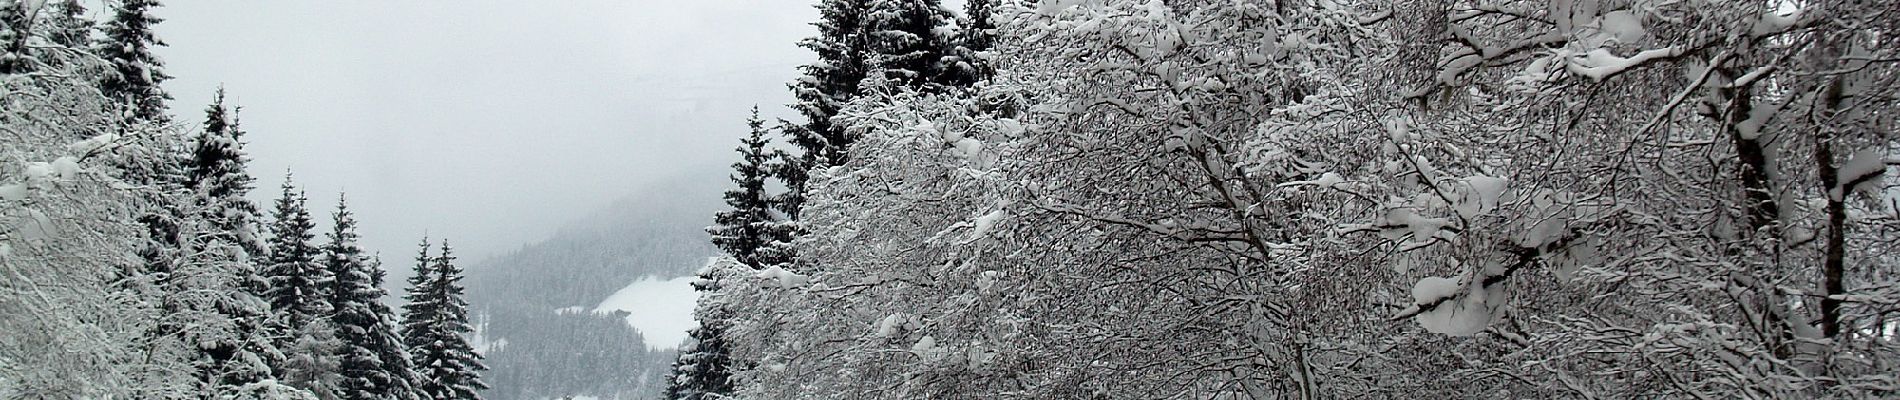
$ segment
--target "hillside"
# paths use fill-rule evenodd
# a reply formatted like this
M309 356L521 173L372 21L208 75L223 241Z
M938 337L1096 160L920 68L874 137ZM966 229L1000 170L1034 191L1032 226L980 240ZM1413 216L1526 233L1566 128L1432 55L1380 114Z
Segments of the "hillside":
M703 228L716 208L723 180L701 179L657 184L557 232L548 239L474 265L469 270L471 309L481 332L479 345L485 347L489 371L485 376L491 386L486 398L498 400L557 398L572 395L589 395L604 398L649 398L659 395L666 368L673 358L674 343L647 343L648 335L626 324L627 312L595 313L596 306L609 298L634 295L619 291L649 276L662 282L690 274L717 251L708 244ZM656 306L692 307L690 299ZM654 310L659 314L686 315L682 312ZM679 337L671 332L653 336Z

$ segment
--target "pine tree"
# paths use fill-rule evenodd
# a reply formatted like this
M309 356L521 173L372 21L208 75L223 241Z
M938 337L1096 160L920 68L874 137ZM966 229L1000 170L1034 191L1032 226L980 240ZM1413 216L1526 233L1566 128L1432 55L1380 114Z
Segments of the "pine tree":
M174 336L190 348L201 391L208 399L269 384L284 356L271 339L269 303L261 298L268 285L256 265L263 248L255 240L259 227L255 204L245 199L251 180L245 170L245 161L235 124L227 121L221 93L208 109L206 130L199 136L197 158L193 160L183 186L191 189L186 209L196 210L180 217L178 237L183 248L161 288L165 295L160 308L170 311L159 327L164 336Z
M0 2L0 74L17 74L29 71L33 63L27 45L28 39L32 32L33 12L38 10L30 9L27 3L16 1Z
M248 256L262 258L267 250L258 229L258 212L255 204L242 197L251 190L254 180L245 169L249 159L242 151L242 132L235 118L235 112L224 104L224 90L220 87L214 97L214 103L206 109L206 119L203 130L195 141L185 168L185 187L209 202L197 210L227 237L223 238L241 246Z
M341 376L337 372L340 367L336 354L341 344L328 320L332 310L326 290L332 282L328 269L318 262L319 250L313 243L315 226L307 209L307 199L294 185L292 176L287 172L281 195L273 211L274 222L271 226L269 263L262 274L269 284L263 296L270 304L280 332L274 343L285 352L286 360L280 372L286 383L312 392L322 399L334 399Z
M290 330L297 330L312 321L327 315L332 310L324 290L329 284L329 271L317 262L318 250L313 243L315 226L306 207L307 199L295 186L291 175L287 173L282 188L282 193L273 210L274 223L271 230L269 263L263 273L270 285L264 296L272 308Z
M477 392L487 388L478 375L487 368L480 362L481 358L463 336L473 331L467 321L467 302L463 299L464 289L460 283L462 272L455 264L450 246L444 240L440 256L428 257L428 246L425 240L416 270L418 276L410 279L411 286L405 297L410 303L405 305L403 336L412 360L419 370L419 384L416 391L423 399L444 400L472 400L480 398Z
M988 51L993 46L996 26L993 19L993 0L968 0L959 23L960 28L948 42L950 46L945 52L936 81L945 86L969 86L994 74L994 69L978 54Z
M386 294L380 286L381 267L366 257L358 243L357 224L343 196L339 196L336 211L332 214L334 223L325 243L323 262L331 277L326 293L334 310L329 319L340 341L338 371L341 377L337 394L340 400L404 399L410 394L414 374L402 341L396 333L391 310L379 300Z
M800 67L804 76L789 86L798 102L791 106L806 118L802 125L784 124L783 130L800 155L783 157L773 174L785 183L788 191L774 199L775 206L791 220L797 220L803 206L808 170L840 165L848 161L848 150L855 138L841 128L833 125L831 120L844 106L863 92L862 83L875 72L886 81L905 87L928 90L942 69L940 65L946 45L940 29L950 20L937 0L824 0L817 4L821 19L813 24L819 31L818 35L801 41L799 45L816 53L820 61Z
M166 45L155 34L155 25L163 21L151 12L161 5L158 0L123 0L113 10L114 17L103 26L104 39L96 45L96 52L112 64L117 73L109 75L101 82L101 89L104 95L128 107L126 118L133 121L164 122L168 120L165 101L172 98L162 90L161 84L172 77L162 71L163 63L153 52L153 47Z
M668 385L663 398L669 400L699 400L724 398L735 389L731 377L731 364L730 351L724 337L730 317L717 302L709 299L720 287L711 267L701 272L698 280L694 282L694 290L706 293L695 313L695 318L699 324L689 332L691 342L679 350L679 354L667 378Z
M715 214L715 226L707 228L714 244L744 264L756 268L784 262L786 260L761 251L771 243L788 239L777 228L782 226L772 212L765 186L771 155L764 149L768 143L764 122L759 118L756 105L747 123L750 130L737 149L742 159L732 165L734 172L729 178L738 186L724 193L725 202L733 208Z
M842 164L849 141L842 130L832 125L830 118L859 93L859 84L867 75L868 42L862 31L862 18L867 9L866 0L825 0L816 5L820 13L820 20L812 24L820 31L817 36L802 40L798 45L817 53L819 61L801 67L804 76L789 86L798 102L790 106L804 115L805 123L797 125L784 122L782 130L800 154L782 156L775 175L785 183L787 191L774 202L790 219L797 219L803 203L807 170L816 167Z
M73 49L83 49L90 45L93 26L93 22L85 16L87 9L80 0L64 0L49 4L53 8L49 16L49 39L52 43Z
M942 73L941 63L949 38L940 33L951 19L937 0L872 0L863 20L863 31L869 42L868 48L874 55L868 59L871 70L882 72L885 79L895 85L920 89L930 89L932 80Z

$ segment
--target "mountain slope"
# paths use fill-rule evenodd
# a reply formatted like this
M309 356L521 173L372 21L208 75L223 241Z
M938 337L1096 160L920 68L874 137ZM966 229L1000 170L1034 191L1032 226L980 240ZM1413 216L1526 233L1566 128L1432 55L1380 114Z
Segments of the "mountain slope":
M710 245L703 230L719 202L725 179L706 178L657 184L554 234L551 238L485 261L469 269L469 293L491 370L485 375L493 388L484 395L493 400L522 400L576 396L631 399L656 398L665 385L661 382L673 355L673 343L647 343L646 335L627 325L625 312L595 313L594 308L632 282L651 277L663 280L688 275L718 251Z

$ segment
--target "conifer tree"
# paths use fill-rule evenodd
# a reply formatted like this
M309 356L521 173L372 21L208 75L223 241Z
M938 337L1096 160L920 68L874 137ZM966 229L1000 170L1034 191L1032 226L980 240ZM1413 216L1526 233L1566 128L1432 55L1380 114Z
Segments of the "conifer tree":
M329 271L318 263L319 249L313 244L315 227L306 206L307 198L295 187L292 176L287 173L282 188L282 193L273 210L274 223L271 230L269 263L263 273L270 285L264 296L288 329L293 331L328 314L331 308L324 290L329 284Z
M259 228L255 205L245 198L251 183L235 124L230 122L220 94L207 110L206 130L198 137L198 156L189 167L184 186L191 189L186 208L197 211L179 217L178 235L182 248L161 288L163 295L161 308L169 312L159 326L161 336L174 337L188 348L201 393L212 398L269 385L284 357L272 339L267 321L271 315L270 305L261 296L268 283L259 273L256 263L262 250L255 240Z
M113 18L103 25L104 39L96 45L96 52L112 64L117 73L108 75L101 83L101 89L107 97L128 107L126 117L131 121L142 121L162 123L168 121L166 101L172 98L162 89L161 84L172 77L163 72L163 62L153 53L154 47L167 45L155 34L155 25L163 21L151 12L162 4L157 0L122 0L113 10Z
M405 306L403 337L419 376L416 392L424 399L443 400L474 400L480 398L478 392L487 388L478 375L487 368L480 362L482 356L475 352L464 336L472 331L467 321L467 302L463 299L464 289L460 283L462 272L454 263L451 247L444 240L440 256L428 257L428 246L425 240L416 270L418 277L410 278L411 286L405 297L410 303Z
M307 209L307 199L294 185L292 176L287 172L281 195L273 211L274 222L271 226L269 264L263 269L263 276L269 284L263 296L270 305L280 333L275 338L276 347L284 351L286 358L280 372L284 380L293 386L311 391L322 399L333 399L341 378L336 353L341 344L328 320L332 309L326 292L331 280L328 269L318 262L319 250L313 243L315 226Z
M254 180L245 169L250 159L242 152L242 131L236 119L235 111L224 105L224 90L220 87L214 97L214 103L207 108L204 129L196 139L185 167L185 186L207 202L198 208L199 213L214 224L227 240L242 247L250 257L256 257L261 261L267 250L259 230L257 206L243 197L251 190Z
M969 86L992 75L994 71L980 54L989 50L994 42L996 26L993 19L993 0L968 0L959 22L959 28L948 42L950 46L945 52L936 81L945 86Z
M817 5L821 19L813 23L820 33L798 44L816 53L820 61L800 67L804 75L789 86L798 102L791 106L806 118L803 124L784 123L783 131L800 154L782 158L774 174L786 184L787 191L775 199L775 205L789 220L797 220L803 206L808 170L840 165L847 161L848 150L855 138L848 132L832 124L831 118L848 103L862 93L861 83L875 71L885 80L904 87L927 89L942 69L940 64L946 45L940 29L950 21L937 0L822 0Z
M48 15L48 38L52 43L73 49L83 49L91 44L91 33L93 29L93 22L86 17L87 9L80 0L63 0L48 4L50 8Z
M329 319L341 343L336 353L339 358L338 372L341 378L336 397L343 400L399 399L409 396L414 375L402 342L395 330L395 322L389 308L380 301L386 293L379 286L380 266L367 257L358 243L357 224L343 196L339 196L336 211L332 214L334 223L323 248L323 262L331 277L326 293L334 310Z
M863 16L867 9L867 0L825 0L816 4L821 18L812 24L819 30L819 35L799 41L799 45L818 54L819 61L800 67L804 76L788 86L798 101L790 107L800 112L805 119L804 124L783 123L782 131L800 152L796 155L784 154L775 175L785 183L787 191L774 202L790 219L796 219L802 206L807 170L815 167L842 164L849 141L842 130L832 125L830 118L858 94L858 86L867 73L868 42L862 32Z
M940 33L951 19L937 0L872 0L863 20L863 30L873 56L868 58L870 70L882 72L885 80L899 86L921 89L928 89L932 80L942 73L941 63L949 38Z
M32 32L33 14L35 10L29 8L27 3L16 1L0 2L0 74L17 74L29 71L32 63L27 44L28 39Z
M701 271L699 279L693 283L695 290L705 293L694 315L699 325L689 331L690 343L681 348L669 374L664 398L668 400L706 400L723 398L734 390L734 385L731 379L731 358L725 336L731 318L719 302L709 298L721 288L712 266Z
M755 105L747 123L750 130L737 149L742 159L732 164L734 171L730 178L738 187L724 192L725 202L732 208L715 214L715 226L707 228L714 244L741 262L756 269L786 261L765 249L770 243L790 239L782 233L784 224L779 224L771 209L770 200L765 187L771 155L765 148L769 141L765 136L767 131Z

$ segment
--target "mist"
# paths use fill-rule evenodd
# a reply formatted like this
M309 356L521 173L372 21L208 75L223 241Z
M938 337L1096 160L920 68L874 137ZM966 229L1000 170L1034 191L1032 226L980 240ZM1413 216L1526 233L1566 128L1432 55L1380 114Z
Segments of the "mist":
M214 91L222 84L238 107L257 186L250 197L263 205L276 198L286 171L292 171L322 221L343 192L361 221L365 246L391 260L406 259L422 236L452 241L460 258L478 260L547 236L559 227L655 182L684 177L723 180L749 108L757 104L768 120L791 117L791 97L783 85L797 76L796 67L814 58L795 41L812 34L813 8L798 2L663 0L562 2L557 6L525 6L517 2L175 2L160 10L159 34L170 45L159 50L173 79L166 83L179 124L198 125Z

